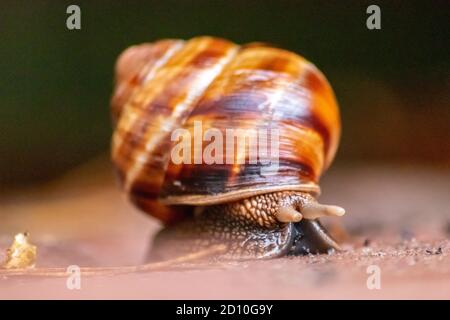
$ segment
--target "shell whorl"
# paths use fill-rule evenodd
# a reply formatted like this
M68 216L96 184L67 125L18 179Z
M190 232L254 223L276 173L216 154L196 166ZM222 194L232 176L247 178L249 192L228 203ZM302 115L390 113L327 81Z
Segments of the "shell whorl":
M163 204L188 204L213 203L227 200L227 194L235 196L278 190L295 188L310 192L318 191L317 183L321 174L331 162L337 149L340 132L339 111L331 88L326 79L314 65L298 55L284 50L258 44L239 46L226 40L209 37L198 37L187 41L177 40L165 40L129 48L119 57L116 67L116 86L111 105L115 128L112 141L112 158L124 187L137 205L164 221L174 220L174 215ZM199 120L204 129L217 128L224 133L227 128L251 129L258 128L276 128L279 132L279 166L276 172L267 172L261 176L261 164L174 164L170 158L170 151L174 144L169 137L176 128L183 128L193 133L194 125ZM235 159L243 155L235 154Z

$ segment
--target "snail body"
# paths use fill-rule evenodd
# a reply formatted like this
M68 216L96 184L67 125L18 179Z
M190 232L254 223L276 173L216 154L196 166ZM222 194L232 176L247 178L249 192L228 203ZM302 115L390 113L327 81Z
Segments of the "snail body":
M332 90L326 79L315 66L297 54L258 43L240 46L226 40L212 37L198 37L190 40L166 40L130 47L119 57L116 67L116 86L112 101L112 115L115 128L112 140L112 159L124 188L132 202L167 225L155 240L155 256L161 256L173 249L189 252L205 246L221 243L228 245L225 258L269 258L293 253L320 252L340 248L316 220L323 215L339 216L345 213L342 208L317 204L316 197L320 194L319 177L330 164L336 152L340 134L339 110ZM258 141L258 152L263 142L271 151L265 150L266 163L251 161L249 154L250 143L230 153L225 144L216 144L216 149L211 153L211 146L221 136L226 137L230 129L269 133ZM183 152L184 163L173 161L174 131L183 129L183 140L188 140L192 153ZM219 136L208 137L209 143L198 143L197 123ZM211 154L217 162L196 161L199 154Z

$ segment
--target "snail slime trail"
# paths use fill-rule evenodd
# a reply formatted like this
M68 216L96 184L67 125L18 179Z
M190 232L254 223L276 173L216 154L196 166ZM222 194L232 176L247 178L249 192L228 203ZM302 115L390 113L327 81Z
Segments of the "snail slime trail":
M332 163L339 144L341 128L339 108L333 91L326 78L313 63L293 52L261 43L241 45L217 37L201 36L187 40L167 39L133 46L125 50L119 57L116 64L115 88L111 101L111 110L114 129L111 146L111 157L124 191L138 208L161 221L165 227L153 238L149 260L164 260L197 252L219 245L224 248L218 255L224 259L266 259L295 254L319 254L341 249L318 220L323 216L341 217L345 212L343 208L318 203L320 177Z

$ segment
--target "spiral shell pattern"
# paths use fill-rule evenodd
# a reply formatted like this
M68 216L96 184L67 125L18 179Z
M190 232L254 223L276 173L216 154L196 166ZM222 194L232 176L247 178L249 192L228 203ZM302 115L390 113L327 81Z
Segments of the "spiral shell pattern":
M115 128L112 140L112 159L124 188L139 207L166 222L174 221L180 214L169 205L197 205L224 202L251 194L283 190L300 190L317 193L319 177L330 164L337 149L340 133L339 110L332 90L327 80L313 64L297 54L281 49L258 43L240 46L226 40L212 37L197 37L190 40L163 40L131 47L122 53L116 65L116 85L111 104L113 121ZM195 135L195 123L201 123L204 131L213 128L225 134L228 128L251 129L276 129L278 133L278 167L272 171L269 167L261 174L262 163L253 164L249 163L247 154L234 153L234 164L208 164L202 163L176 164L171 161L171 150L174 145L170 135L178 128L183 128ZM200 148L205 151L205 142Z

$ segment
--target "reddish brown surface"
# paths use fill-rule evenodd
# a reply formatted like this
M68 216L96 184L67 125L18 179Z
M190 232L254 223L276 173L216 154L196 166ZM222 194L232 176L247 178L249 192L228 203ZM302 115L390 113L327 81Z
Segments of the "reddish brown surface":
M0 277L0 299L11 298L274 298L278 299L345 298L450 298L450 221L449 207L450 174L448 170L432 170L420 168L380 167L358 167L354 168L335 168L324 177L322 202L340 204L348 210L343 222L346 233L334 224L333 230L340 238L346 251L340 254L287 258L265 261L234 262L218 264L185 264L165 270L125 275L82 277L81 290L67 290L65 278L31 277ZM141 263L149 249L151 236L158 228L158 223L131 207L117 189L106 161L101 160L72 172L59 181L29 190L19 190L1 198L0 223L0 246L2 250L8 246L15 233L28 230L38 247L38 267L78 265L93 266L127 265ZM367 276L366 267L374 263L381 268L381 290L368 290L366 284Z

